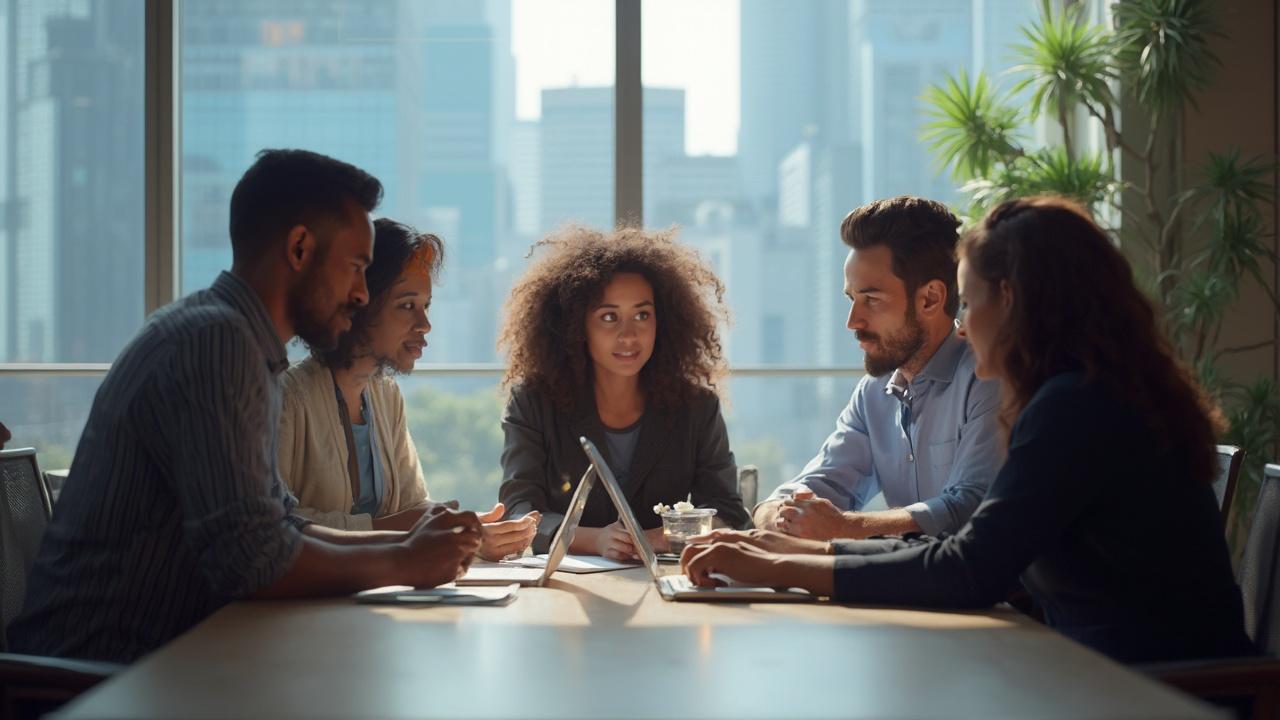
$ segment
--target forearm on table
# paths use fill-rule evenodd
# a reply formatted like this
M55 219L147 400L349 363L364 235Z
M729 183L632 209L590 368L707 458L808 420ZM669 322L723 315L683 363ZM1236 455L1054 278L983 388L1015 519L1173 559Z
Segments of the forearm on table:
M834 557L830 555L803 554L778 555L774 561L779 586L802 588L817 596L831 596L834 591Z
M852 528L856 533L850 537L862 538L877 535L900 535L913 532L920 532L921 528L909 512L901 507L889 510L853 512L845 513L846 518L850 519Z
M304 535L332 544L348 546L363 545L378 545L400 542L406 536L406 532L377 530L367 531L348 531L331 528L313 523L306 526L302 531Z
M323 540L304 532L298 553L289 569L272 583L253 594L252 599L275 599L317 597L343 595L396 582L401 548L394 544L337 544Z

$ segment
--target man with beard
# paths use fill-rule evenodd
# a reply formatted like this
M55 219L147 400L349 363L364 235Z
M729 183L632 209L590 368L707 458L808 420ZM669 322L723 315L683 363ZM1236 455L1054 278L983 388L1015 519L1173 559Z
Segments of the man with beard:
M229 223L234 265L211 285L154 313L116 360L96 396L53 518L29 577L24 612L7 629L11 649L20 652L128 663L159 647L235 599L336 595L388 584L430 586L453 580L468 564L481 540L477 516L436 507L407 533L348 533L312 524L293 513L296 503L277 472L277 429L282 404L278 376L287 366L285 343L296 335L315 347L333 346L367 296L364 271L373 258L370 214L382 195L381 183L358 168L315 153L296 150L263 151L232 192Z
M959 304L956 283L957 218L942 204L920 198L901 197L870 203L851 212L841 224L841 239L851 248L844 265L845 291L851 302L847 323L864 351L867 374L858 384L833 433L796 479L780 487L754 510L755 526L819 540L914 533L938 535L959 529L981 502L999 467L996 424L998 385L974 378L974 358L966 342L954 333ZM880 491L891 510L866 511L862 508Z

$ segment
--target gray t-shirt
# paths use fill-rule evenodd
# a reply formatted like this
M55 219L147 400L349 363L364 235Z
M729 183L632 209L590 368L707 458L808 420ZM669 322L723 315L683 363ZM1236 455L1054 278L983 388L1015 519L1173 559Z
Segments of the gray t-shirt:
M606 429L605 435L610 458L610 466L620 486L628 487L632 459L639 437L641 420L622 430Z

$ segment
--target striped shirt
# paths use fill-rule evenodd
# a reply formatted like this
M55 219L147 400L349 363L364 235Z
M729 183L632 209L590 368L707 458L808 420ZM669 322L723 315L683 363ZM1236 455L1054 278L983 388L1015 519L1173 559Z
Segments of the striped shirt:
M259 297L242 279L224 271L209 289L188 296L153 314L113 365L97 393L68 477L29 579L24 611L8 628L10 647L16 652L128 662L166 643L231 601L270 585L290 567L301 547L301 519L290 514L296 503L277 473L277 433L281 404L279 375L287 365L285 349Z

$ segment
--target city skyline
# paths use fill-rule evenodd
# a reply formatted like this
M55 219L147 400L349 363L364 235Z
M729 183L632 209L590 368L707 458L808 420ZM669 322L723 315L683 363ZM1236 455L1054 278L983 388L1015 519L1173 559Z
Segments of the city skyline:
M552 3L511 0L476 2L344 0L322 16L308 0L188 0L182 18L182 293L200 289L231 264L225 216L231 189L261 147L307 147L357 164L381 178L387 193L379 213L443 236L448 260L433 301L431 348L423 363L500 363L494 343L502 305L534 241L566 220L613 226L613 3L576 0ZM721 336L730 365L858 368L862 357L844 324L839 223L845 212L873 198L905 192L954 201L958 192L919 143L923 89L957 68L992 65L1035 9L1032 0L918 0L895 3L872 0L716 0L689 11L686 3L646 0L643 21L644 214L650 228L674 227L719 275L734 322ZM12 97L5 191L23 210L0 238L4 260L0 358L9 361L108 362L142 322L141 58L126 54L128 28L141 38L141 2L13 2L24 25L18 67L7 67ZM853 385L848 377L781 377L764 381L734 381L733 388L751 388L728 411L735 444L775 443L763 452L785 468L797 467L825 435ZM81 215L54 205L52 198L73 199ZM63 80L24 87L15 80L47 78ZM464 386L480 393L494 384L486 380ZM536 89L536 120L528 103L530 88ZM137 224L104 223L114 213Z

